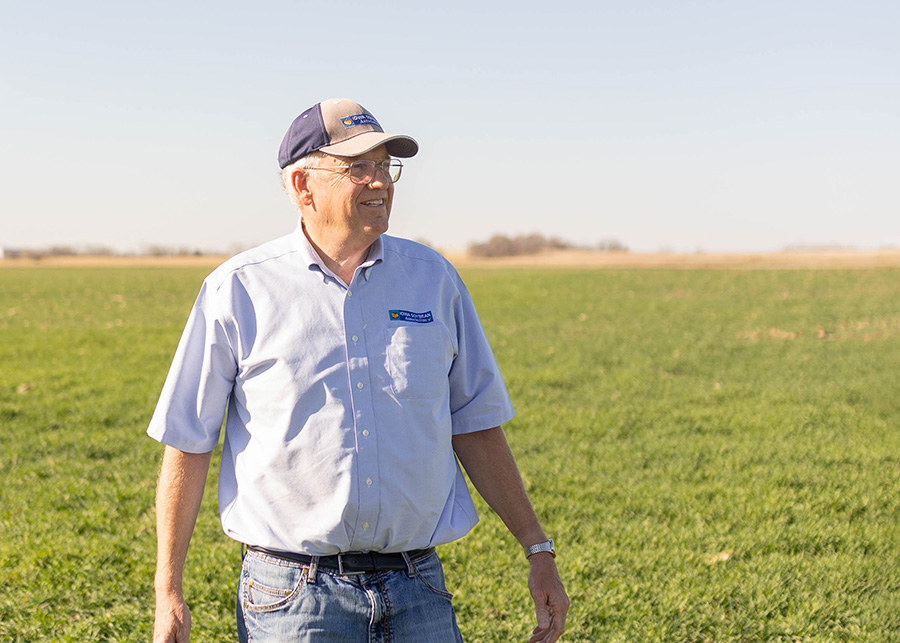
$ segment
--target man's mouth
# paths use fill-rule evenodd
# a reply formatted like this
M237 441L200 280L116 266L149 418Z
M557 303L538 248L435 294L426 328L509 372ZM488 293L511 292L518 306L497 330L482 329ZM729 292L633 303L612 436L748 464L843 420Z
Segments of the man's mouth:
M384 199L373 199L375 200L371 200L363 202L363 205L371 207L378 207L384 205Z

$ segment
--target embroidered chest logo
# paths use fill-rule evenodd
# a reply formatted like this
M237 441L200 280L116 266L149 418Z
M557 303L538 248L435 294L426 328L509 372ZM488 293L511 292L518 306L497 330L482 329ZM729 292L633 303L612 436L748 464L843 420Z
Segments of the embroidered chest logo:
M434 321L433 316L431 311L423 312L414 312L403 310L390 310L389 313L391 321L399 321L419 323L430 323Z

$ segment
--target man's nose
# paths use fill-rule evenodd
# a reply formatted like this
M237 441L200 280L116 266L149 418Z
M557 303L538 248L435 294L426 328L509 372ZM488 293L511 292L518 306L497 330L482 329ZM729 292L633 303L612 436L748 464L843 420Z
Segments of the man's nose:
M389 175L389 171L383 168L379 165L376 165L372 178L368 185L370 188L377 189L383 189L389 186L393 183Z

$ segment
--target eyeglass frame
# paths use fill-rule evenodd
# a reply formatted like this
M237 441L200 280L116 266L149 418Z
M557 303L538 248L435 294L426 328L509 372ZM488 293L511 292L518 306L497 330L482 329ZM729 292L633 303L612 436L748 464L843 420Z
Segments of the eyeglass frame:
M403 164L399 159L388 159L381 162L377 162L365 159L360 159L352 162L348 165L343 165L324 167L316 167L304 168L307 170L319 170L330 171L335 173L344 174L353 183L359 185L366 185L371 183L375 180L377 173L377 169L380 168L391 184L398 182L402 174ZM371 177L368 181L355 179L352 174L352 167L372 163L372 172ZM398 168L396 180L391 176L390 167Z

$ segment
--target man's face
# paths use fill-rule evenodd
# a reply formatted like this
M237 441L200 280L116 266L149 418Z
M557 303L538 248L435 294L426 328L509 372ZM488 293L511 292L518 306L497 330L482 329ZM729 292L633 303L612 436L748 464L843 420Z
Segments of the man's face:
M394 186L379 169L369 184L354 184L346 173L311 171L310 186L314 201L313 212L305 215L309 222L327 234L345 241L360 240L372 242L388 229ZM357 157L325 157L318 166L322 168L348 165L355 160L369 160L379 163L391 158L383 145Z

